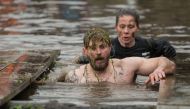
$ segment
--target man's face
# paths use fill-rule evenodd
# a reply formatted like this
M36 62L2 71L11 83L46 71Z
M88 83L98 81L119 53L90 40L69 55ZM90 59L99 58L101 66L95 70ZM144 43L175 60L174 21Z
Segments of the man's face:
M107 45L108 44L102 42L98 42L92 43L92 41L90 41L89 46L88 48L85 48L85 53L88 57L90 62L90 64L94 70L98 71L102 71L107 68L109 60L110 53L111 49L111 47Z
M137 33L138 29L137 25L133 16L129 15L123 15L125 16L120 16L118 20L118 23L115 28L118 34L119 34L118 38L121 44L121 45L125 47L125 46L130 47L131 45L132 43L133 45L134 39L134 35L136 31Z

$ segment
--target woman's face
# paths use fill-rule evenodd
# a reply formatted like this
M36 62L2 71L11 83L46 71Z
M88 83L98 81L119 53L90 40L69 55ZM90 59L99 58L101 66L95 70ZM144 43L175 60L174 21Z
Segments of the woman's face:
M115 28L118 34L119 34L118 38L121 45L125 47L129 47L133 46L135 40L134 36L135 38L134 34L138 31L137 23L135 21L134 17L130 15L123 15L125 16L120 16L118 20L118 23Z

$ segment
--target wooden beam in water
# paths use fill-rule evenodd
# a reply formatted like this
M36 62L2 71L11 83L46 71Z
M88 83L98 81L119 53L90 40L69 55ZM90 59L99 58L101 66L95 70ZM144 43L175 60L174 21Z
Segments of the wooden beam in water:
M0 51L2 54L0 57L1 63L5 63L0 67L0 105L2 105L7 102L23 90L34 81L45 71L46 71L58 56L60 53L60 51L58 50L47 50L45 51L42 50L38 51L34 51L16 52L12 52L12 55L10 51ZM6 52L8 56L9 54L9 58L6 59L2 57L6 56ZM16 60L9 61L10 58Z

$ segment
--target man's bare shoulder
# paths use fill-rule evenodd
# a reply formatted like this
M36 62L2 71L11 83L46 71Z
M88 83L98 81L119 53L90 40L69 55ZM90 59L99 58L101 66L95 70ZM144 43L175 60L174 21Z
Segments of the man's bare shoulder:
M71 82L78 83L81 79L83 75L85 67L85 65L83 65L78 68L74 70L71 70L66 76L65 81L67 82Z
M118 67L116 66L120 66L121 62L121 59L118 59L114 58L110 60L113 62L114 66Z
M141 64L145 61L143 60L147 60L145 58L141 57L126 57L128 58L124 58L120 60L120 65L123 67L127 67L127 68L131 67L135 68L136 67L141 65L139 64Z
M83 65L81 66L77 69L76 69L75 73L80 77L83 75L85 68L86 65Z
M141 62L147 60L147 58L141 57L126 57L128 58L124 58L120 61L122 62L127 63L136 63Z
M141 60L146 58L142 57L127 57L120 60L123 60L121 61L130 60Z
M160 59L166 59L166 57L157 57L151 58L137 57L129 57L122 59L121 62L133 64L132 63L136 64L139 63L149 63L156 62Z
M112 59L114 63L114 65L116 65L120 66L124 65L128 63L129 64L133 62L139 58L140 57L126 57L128 58L118 59L114 59L116 58Z

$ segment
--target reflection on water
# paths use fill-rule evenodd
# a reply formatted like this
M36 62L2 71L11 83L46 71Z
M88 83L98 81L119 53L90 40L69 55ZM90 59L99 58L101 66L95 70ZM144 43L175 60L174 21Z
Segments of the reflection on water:
M129 86L131 85L125 85L107 84L109 83L101 84L97 84L81 85L77 85L65 83L56 83L55 85L49 84L48 84L44 86L40 86L37 91L37 94L34 95L30 97L33 101L43 101L56 100L63 103L72 103L82 105L94 105L103 104L105 103L111 105L112 102L115 102L115 104L120 104L120 102L135 101L140 101L145 102L152 101L156 102L158 92L156 91L151 91L150 89L146 89L145 86L141 85L135 86L136 85Z
M10 35L20 34L19 32L15 31L10 31L4 30L8 27L18 25L20 24L17 18L11 17L12 16L8 16L6 15L10 15L14 13L17 14L23 12L26 8L25 4L21 3L15 5L14 2L14 0L1 0L0 3L3 6L0 9L0 32L1 34Z
M116 33L114 29L115 21L114 13L120 8L131 8L137 11L140 15L141 20L140 27L141 31L138 33L146 37L159 37L164 38L170 41L177 51L177 78L176 82L178 86L182 85L189 84L189 77L188 70L189 72L190 50L190 5L189 0L151 0L150 1L144 0L28 0L24 1L20 0L0 0L0 50L17 50L40 49L60 49L61 51L60 60L56 63L58 63L53 70L52 73L58 74L63 66L72 66L73 58L81 54L83 33L91 26L101 26L109 31L112 37L116 37ZM121 99L118 97L126 97L131 96L131 98L136 95L140 94L141 91L128 94L126 87L115 86L119 89L110 86L102 88L98 87L94 89L94 87L89 87L92 95L87 94L84 90L90 90L86 87L75 87L71 86L70 88L77 91L72 93L74 97L78 96L77 94L87 95L93 98L100 96L108 98L115 97L113 98ZM62 97L73 96L62 93L64 85L58 83L54 86L42 86L37 90L37 94L31 97L34 101L39 95L43 100L51 96L57 97L61 96ZM61 89L58 88L52 89L53 93L48 91L43 87L60 87ZM68 91L69 94L69 86L63 91ZM97 92L107 92L102 95ZM43 97L44 94L48 95Z

